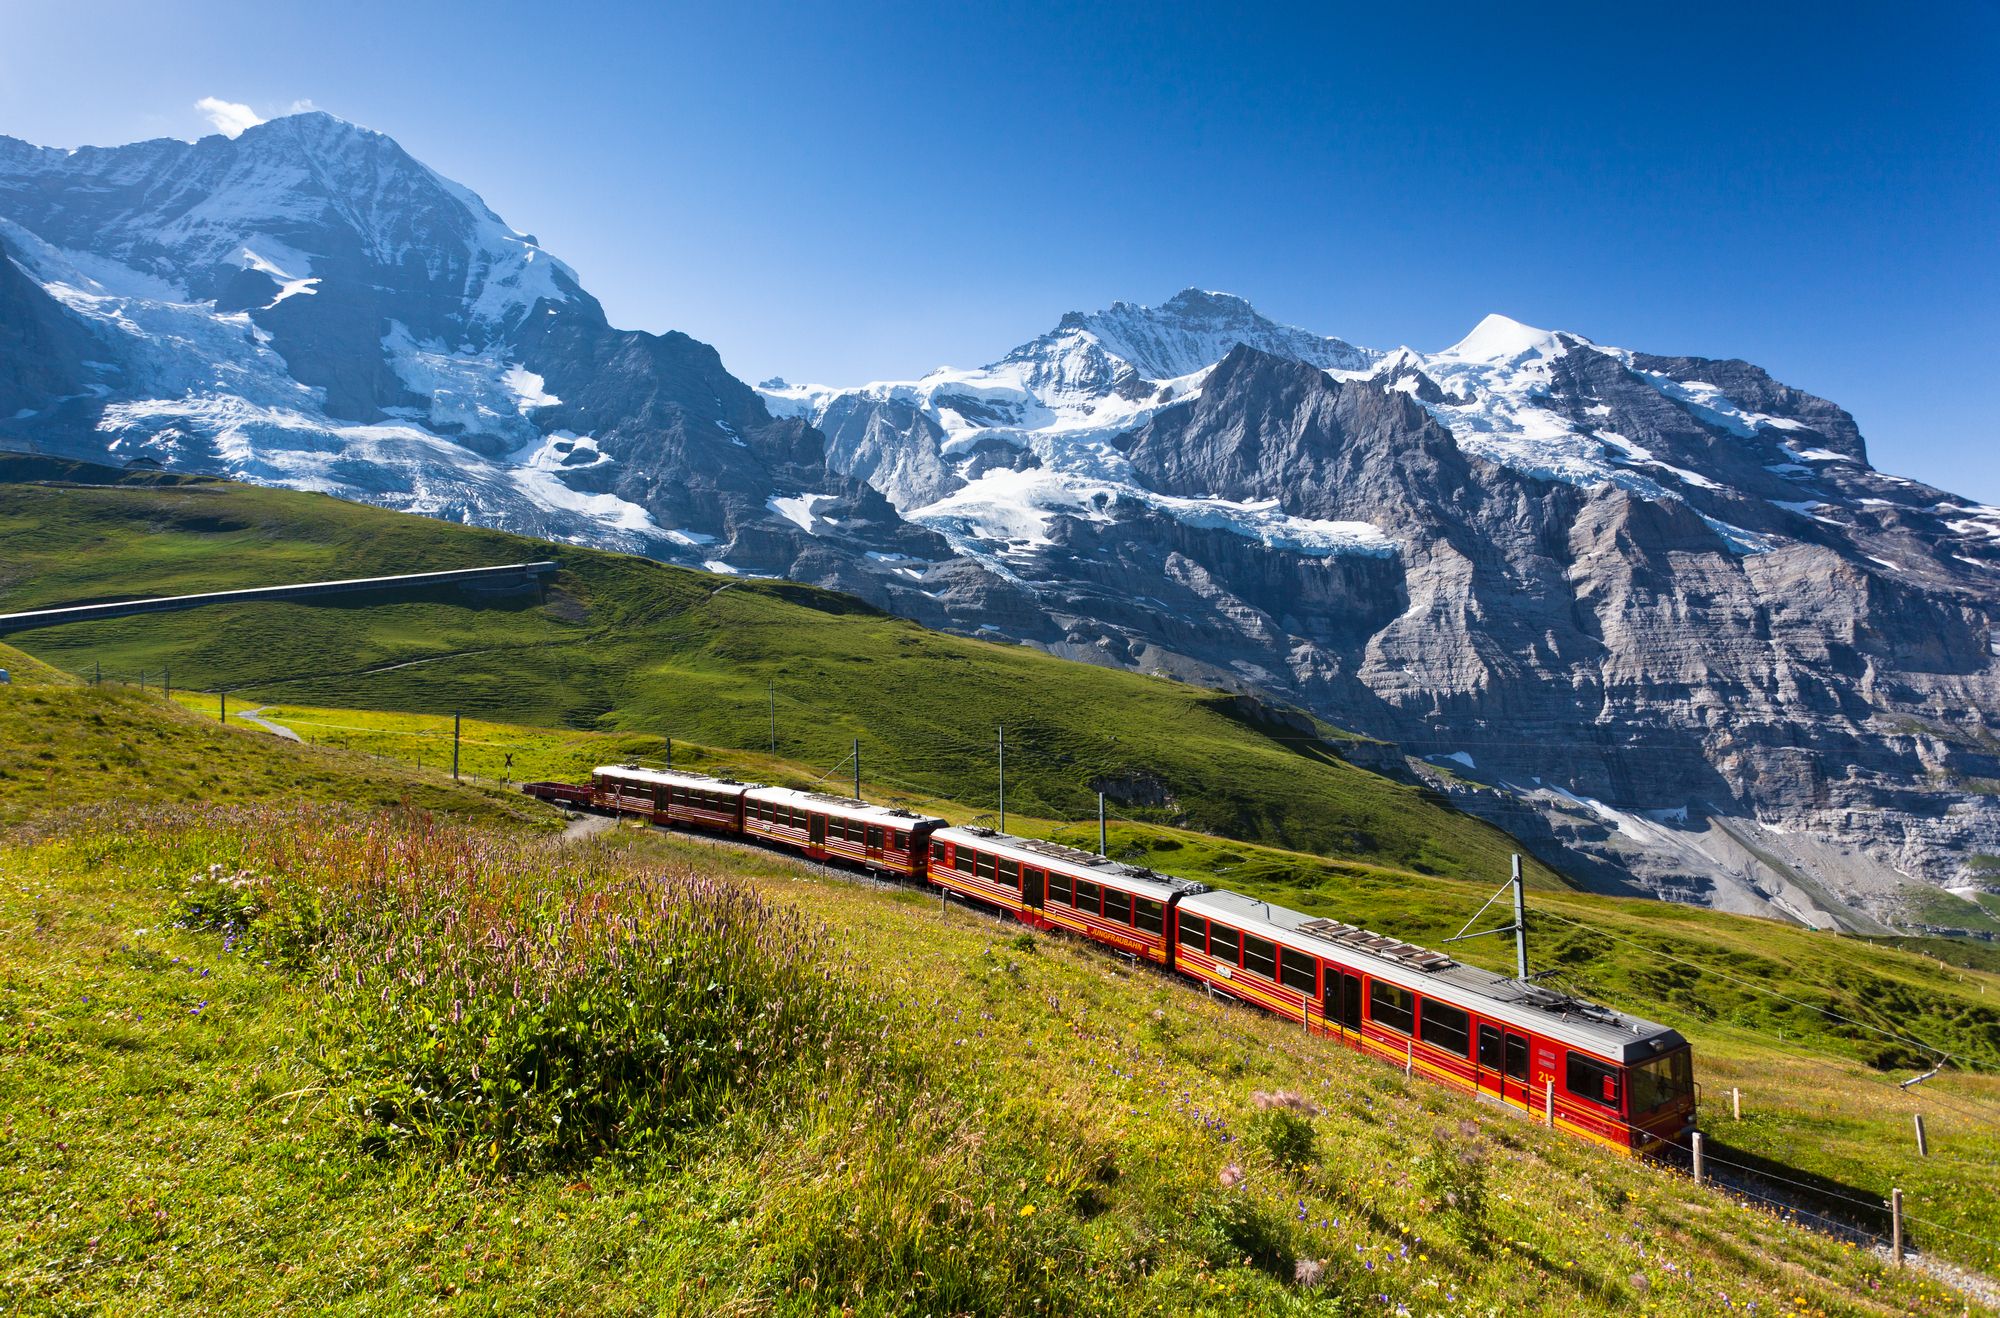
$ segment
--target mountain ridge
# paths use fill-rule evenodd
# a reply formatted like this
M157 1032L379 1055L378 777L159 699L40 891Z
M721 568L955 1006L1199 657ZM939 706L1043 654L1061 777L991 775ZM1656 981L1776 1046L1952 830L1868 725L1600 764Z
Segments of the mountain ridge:
M59 455L213 471L743 575L784 577L842 590L928 625L1025 642L1070 658L1276 695L1406 748L1408 770L1530 838L1543 854L1603 885L1830 924L1876 924L1940 888L1986 891L1979 857L2000 854L2000 732L1979 710L2000 708L2000 512L1873 469L1852 416L1744 361L1637 352L1491 315L1442 352L1384 351L1271 321L1239 296L1191 287L1162 303L1070 312L990 365L850 388L741 382L696 338L616 329L566 265L386 137L323 114L277 119L230 137L65 152L0 141L0 319L17 348L0 372L0 442Z

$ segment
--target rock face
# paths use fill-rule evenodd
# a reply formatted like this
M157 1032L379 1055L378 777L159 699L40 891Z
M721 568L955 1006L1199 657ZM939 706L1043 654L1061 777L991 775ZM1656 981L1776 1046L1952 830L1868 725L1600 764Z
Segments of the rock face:
M1268 691L1403 747L1412 769L1598 886L1875 930L1974 894L2000 841L2000 740L1986 711L1999 710L2000 513L1873 470L1851 416L1742 362L1639 354L1493 317L1438 354L1372 352L1321 339L1249 332L1211 366L1150 380L1074 317L991 367L851 391L773 384L772 408L876 429L862 474L966 556L993 564L1045 606L1047 624L1008 630L1062 654ZM1154 312L1174 328L1221 308L1245 325L1235 300L1190 292Z
M422 513L751 572L839 584L882 605L938 615L938 608L870 553L897 561L950 557L936 535L905 523L867 481L827 469L821 436L796 418L775 418L707 345L682 335L615 330L569 268L499 220L473 193L424 167L387 136L312 112L192 143L165 140L67 153L0 137L0 294L11 350L0 370L0 438L64 454L157 461L356 497Z
M1599 886L1859 928L1951 919L2000 869L2000 657L2000 513L1874 470L1851 416L1742 362L1642 354L1492 316L1443 352L1377 351L1270 321L1236 296L1190 289L1161 304L1071 314L990 366L853 389L740 381L697 339L616 329L566 266L382 135L310 113L222 137L65 152L0 138L0 444L114 461L137 458L360 498L418 512L833 587L927 623L1013 639L1090 662L1175 675L1295 704L1399 746L1391 761L1521 835L1558 866ZM1151 780L1135 765L1119 792Z

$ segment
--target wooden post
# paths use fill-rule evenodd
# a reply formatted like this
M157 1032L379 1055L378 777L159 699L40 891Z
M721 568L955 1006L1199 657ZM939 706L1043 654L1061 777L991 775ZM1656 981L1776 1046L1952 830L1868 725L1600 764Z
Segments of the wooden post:
M1413 1042L1406 1040L1406 1062L1405 1071L1406 1077L1413 1075Z
M226 690L219 692L219 712L218 716L219 722L226 724L227 713L226 708Z
M1701 1132L1697 1130L1691 1134L1692 1162L1692 1174L1696 1185L1702 1185L1705 1179L1704 1138Z
M1553 1128L1555 1107L1554 1096L1554 1084L1552 1079L1545 1081L1545 1125Z
M1740 1087L1732 1087L1732 1102L1733 1120L1741 1121L1741 1094Z
M1904 1267L1904 1251L1902 1221L1902 1205L1903 1193L1900 1187L1892 1190L1891 1198L1892 1228L1892 1252L1896 1268Z
M1913 1114L1914 1129L1919 1157L1928 1157L1925 1124L1923 1114L1919 1112Z

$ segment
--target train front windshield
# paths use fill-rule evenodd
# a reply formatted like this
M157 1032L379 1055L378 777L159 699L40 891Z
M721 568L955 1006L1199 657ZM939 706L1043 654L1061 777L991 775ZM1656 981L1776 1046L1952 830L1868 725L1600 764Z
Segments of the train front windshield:
M1630 1068L1631 1111L1635 1114L1649 1113L1669 1106L1693 1092L1691 1051L1684 1047L1677 1051Z

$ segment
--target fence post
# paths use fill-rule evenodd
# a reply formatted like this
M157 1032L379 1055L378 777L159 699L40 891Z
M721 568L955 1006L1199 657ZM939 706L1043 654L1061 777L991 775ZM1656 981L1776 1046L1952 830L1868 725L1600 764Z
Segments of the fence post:
M219 691L219 712L218 716L219 722L226 724L227 713L226 704L226 690Z
M1740 1087L1734 1087L1732 1091L1732 1102L1733 1120L1741 1121L1741 1092Z
M1413 1075L1413 1041L1406 1041L1406 1063L1405 1070L1406 1078Z
M1918 1153L1920 1157L1927 1157L1927 1142L1924 1118L1922 1112L1913 1113L1914 1127Z
M1891 1198L1892 1226L1892 1252L1896 1268L1904 1267L1904 1252L1902 1222L1902 1205L1903 1193L1900 1187L1892 1190Z
M1554 1114L1555 1108L1553 1079L1545 1081L1545 1126L1554 1127Z
M1702 1133L1697 1130L1691 1134L1692 1164L1692 1175L1696 1185L1703 1185L1705 1178L1704 1139Z

